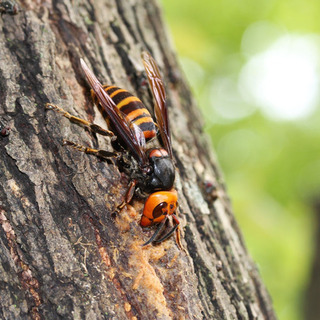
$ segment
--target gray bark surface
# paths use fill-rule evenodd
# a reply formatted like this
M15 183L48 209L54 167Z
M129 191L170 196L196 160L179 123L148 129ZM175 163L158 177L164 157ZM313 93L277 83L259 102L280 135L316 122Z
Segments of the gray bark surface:
M20 3L21 12L14 16L5 14L0 19L0 121L11 128L10 136L0 136L0 319L239 319L276 319L270 299L255 265L248 254L230 206L221 175L207 139L202 130L203 121L182 75L165 31L158 5L154 0L54 1L37 1L25 0ZM180 218L182 229L182 242L188 254L178 249L173 237L157 246L140 247L150 236L154 229L142 229L139 224L144 201L136 199L119 213L113 214L118 205L122 203L130 178L121 173L114 164L60 145L63 138L88 146L110 148L108 139L93 135L54 112L44 110L45 103L51 102L78 116L94 122L106 128L105 121L90 101L90 92L78 60L83 57L101 81L119 86L135 93L152 110L152 98L146 82L140 55L142 50L150 51L159 65L166 85L173 140L173 150L177 168L176 188L179 194ZM216 196L208 187L208 181L216 186Z

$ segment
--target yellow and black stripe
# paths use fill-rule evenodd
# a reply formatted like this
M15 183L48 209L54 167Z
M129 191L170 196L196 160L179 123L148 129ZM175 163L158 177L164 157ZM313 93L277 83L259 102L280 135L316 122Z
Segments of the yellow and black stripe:
M126 90L115 86L103 85L103 87L106 92L114 102L119 110L125 115L126 119L129 123L133 123L139 127L143 132L146 139L150 139L156 136L156 128L153 120L149 112L143 104L140 99L136 97L132 94ZM109 122L108 113L104 110L103 110L96 97L92 89L91 94L94 102L95 102L106 121Z

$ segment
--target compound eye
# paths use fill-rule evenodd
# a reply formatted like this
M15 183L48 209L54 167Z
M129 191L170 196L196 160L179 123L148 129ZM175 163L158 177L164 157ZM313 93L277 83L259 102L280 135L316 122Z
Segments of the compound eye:
M156 206L153 211L153 217L154 219L159 217L163 215L167 211L165 210L168 206L168 203L164 202L162 202Z

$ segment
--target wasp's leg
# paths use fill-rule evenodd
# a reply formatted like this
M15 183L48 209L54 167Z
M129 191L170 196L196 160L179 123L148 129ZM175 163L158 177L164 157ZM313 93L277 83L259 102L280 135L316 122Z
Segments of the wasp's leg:
M130 203L133 197L135 190L135 188L137 184L137 180L135 179L134 179L130 181L129 187L127 191L125 196L125 200L118 206L118 209L121 210L126 204Z
M176 232L176 242L179 248L185 252L187 253L187 252L183 246L182 246L181 242L180 231L179 227L180 223L176 215L174 214L172 214L172 217L175 223L175 226L164 236L158 240L155 240L154 243L160 243L167 239L175 232Z
M176 215L174 214L173 213L172 217L178 227L176 229L176 243L180 249L184 251L184 252L188 254L185 248L182 246L180 232L180 223Z
M160 243L167 239L177 230L178 230L179 225L180 223L176 216L174 215L176 214L172 214L172 217L175 223L175 224L172 228L166 235L159 239L154 241L156 243Z
M70 146L79 151L87 154L91 154L96 156L99 157L107 159L114 158L118 158L120 155L116 152L112 152L104 150L98 149L94 149L86 147L76 143L72 142L68 140L63 140L63 146Z
M75 123L83 127L85 127L95 133L106 136L114 137L114 133L111 131L104 129L98 125L95 124L88 121L72 115L68 112L61 108L56 105L49 103L47 103L45 107L46 107L46 109L55 111L61 114L68 119L69 119L70 122Z
M168 218L167 214L164 219L159 223L158 227L154 233L149 240L142 245L143 246L145 246L149 244L149 243L156 242L156 243L161 242L161 241L154 241L156 237L160 234ZM168 237L164 237L165 239L161 240L163 241L164 240L167 238ZM170 232L169 231L170 235L172 234L171 230Z

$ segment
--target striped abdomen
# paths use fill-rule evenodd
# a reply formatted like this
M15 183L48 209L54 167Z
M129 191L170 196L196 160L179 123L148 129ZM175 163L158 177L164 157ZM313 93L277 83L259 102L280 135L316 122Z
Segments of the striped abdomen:
M153 138L156 134L156 128L153 120L149 112L140 100L132 94L126 90L115 86L103 85L103 87L107 93L112 99L121 113L125 115L126 119L129 123L133 123L139 127L143 132L146 139ZM91 93L94 101L97 105L104 118L105 118L108 123L108 115L98 102L96 96L91 89Z

